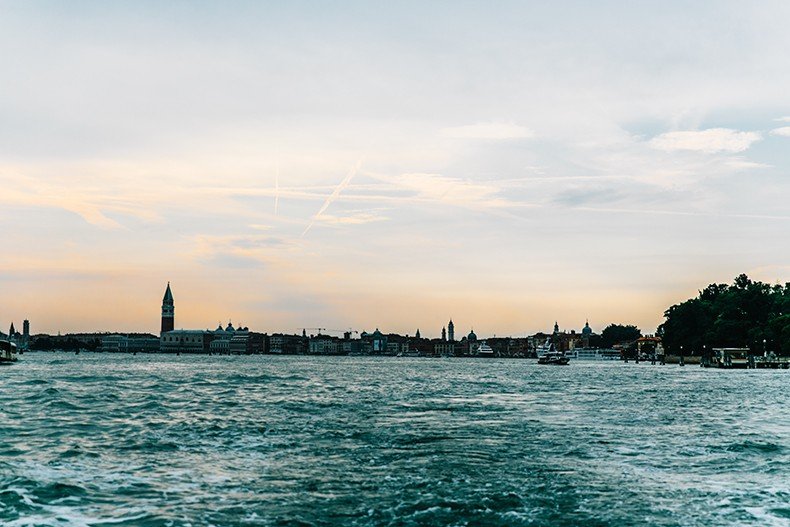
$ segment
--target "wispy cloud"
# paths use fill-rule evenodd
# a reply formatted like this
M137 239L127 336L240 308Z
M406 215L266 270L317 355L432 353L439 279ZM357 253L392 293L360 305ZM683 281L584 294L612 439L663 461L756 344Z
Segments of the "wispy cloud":
M778 136L786 137L790 137L790 126L786 126L788 127L782 127L771 130L771 135Z
M469 139L500 140L519 139L531 138L534 137L534 132L528 128L513 123L493 122L487 123L479 123L467 125L443 128L441 131L441 135L448 138Z
M761 134L757 132L746 132L723 128L713 128L699 131L677 131L664 133L652 139L650 143L653 148L666 151L695 151L707 153L729 152L733 153L745 151L754 143L761 139Z
M342 216L336 216L327 214L323 214L318 221L326 224L335 225L361 225L385 220L388 219L384 216L369 212L358 212Z
M47 182L42 178L29 176L13 172L2 171L1 175L4 183L4 189L0 196L0 201L15 205L22 205L66 210L78 215L89 224L104 229L114 229L123 228L120 223L106 214L112 212L132 216L149 221L157 218L157 214L128 196L120 197L110 194L105 191L98 191L95 187L67 185L59 185Z

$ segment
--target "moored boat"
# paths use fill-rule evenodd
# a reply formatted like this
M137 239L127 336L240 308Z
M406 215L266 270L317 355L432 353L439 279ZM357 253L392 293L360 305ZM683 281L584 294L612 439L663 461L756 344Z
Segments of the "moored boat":
M16 356L17 350L16 344L7 340L0 340L0 364L10 364L18 361Z

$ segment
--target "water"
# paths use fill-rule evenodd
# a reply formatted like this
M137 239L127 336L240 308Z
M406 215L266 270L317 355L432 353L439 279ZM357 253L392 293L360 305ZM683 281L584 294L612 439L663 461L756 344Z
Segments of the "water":
M353 525L716 526L729 525L790 526L790 371L719 371L690 367L578 362L567 367L538 366L532 361L342 357L239 357L64 355L28 353L18 364L0 369L0 523L4 526L45 525L108 526Z

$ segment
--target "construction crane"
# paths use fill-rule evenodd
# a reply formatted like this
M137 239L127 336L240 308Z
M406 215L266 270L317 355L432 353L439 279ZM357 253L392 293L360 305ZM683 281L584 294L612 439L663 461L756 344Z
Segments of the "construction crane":
M351 328L345 329L331 329L319 327L306 327L304 328L296 328L298 329L302 329L305 334L307 330L315 330L319 332L319 335L322 331L329 332L340 333L359 334L359 331L355 330Z

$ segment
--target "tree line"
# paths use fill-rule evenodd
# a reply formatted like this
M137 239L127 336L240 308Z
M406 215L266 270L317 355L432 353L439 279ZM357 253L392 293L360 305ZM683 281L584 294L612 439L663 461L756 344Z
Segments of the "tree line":
M672 306L664 312L665 321L658 329L657 333L662 339L665 350L673 354L700 355L708 353L715 347L729 347L750 348L753 353L760 354L765 350L783 354L790 354L790 283L773 285L749 279L747 275L741 273L732 284L712 284L700 291L697 297Z

